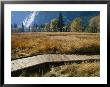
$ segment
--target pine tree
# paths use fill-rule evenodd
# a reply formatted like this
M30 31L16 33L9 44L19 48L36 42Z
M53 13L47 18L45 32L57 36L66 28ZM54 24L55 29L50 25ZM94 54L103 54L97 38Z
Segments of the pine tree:
M17 28L17 24L14 23L14 28Z
M24 26L22 22L22 27L21 32L26 32L24 30Z
M62 12L59 12L59 20L58 27L61 33L63 31L63 27L64 23L63 25L63 19Z
M13 28L13 24L11 24L11 28Z

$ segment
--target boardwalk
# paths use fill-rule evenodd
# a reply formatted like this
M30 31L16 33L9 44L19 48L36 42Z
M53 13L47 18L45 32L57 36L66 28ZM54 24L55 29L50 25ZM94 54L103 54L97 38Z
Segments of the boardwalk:
M67 55L61 54L63 55L59 54L44 54L46 55L41 55L25 58L19 59L11 61L11 71L13 72L14 71L23 69L33 66L44 63L53 62L58 62L73 61L78 61L93 60L99 60L100 58L100 56L98 55L89 55L91 56L83 55Z

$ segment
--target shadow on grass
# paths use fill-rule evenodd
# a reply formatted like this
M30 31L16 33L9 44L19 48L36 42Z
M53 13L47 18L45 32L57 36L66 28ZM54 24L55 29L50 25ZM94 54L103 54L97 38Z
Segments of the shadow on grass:
M63 51L58 48L50 48L45 51L46 52L41 51L42 53L47 54L71 54L84 55L99 55L100 53L100 46L96 46L94 45L92 46L79 48L74 49L76 48L72 48L71 50L67 51ZM34 56L36 55L35 53Z

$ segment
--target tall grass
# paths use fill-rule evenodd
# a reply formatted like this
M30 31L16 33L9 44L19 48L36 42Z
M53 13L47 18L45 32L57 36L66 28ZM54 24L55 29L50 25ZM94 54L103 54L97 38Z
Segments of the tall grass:
M100 63L98 62L90 62L92 63L88 62L83 62L78 64L76 63L70 64L66 64L61 66L55 67L51 67L51 70L44 75L46 77L91 77L100 76Z
M41 32L38 32L34 33L12 33L11 47L11 51L12 59L21 58L21 57L34 56L40 54L50 54L48 53L55 54L99 54L100 50L100 43L99 34L93 33L82 33L66 32L45 32L39 33Z

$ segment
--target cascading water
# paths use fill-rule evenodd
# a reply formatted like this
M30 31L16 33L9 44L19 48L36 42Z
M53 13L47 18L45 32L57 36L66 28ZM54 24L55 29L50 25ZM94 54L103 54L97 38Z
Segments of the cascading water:
M28 17L27 16L25 20L24 18L23 24L25 33L26 31L30 31L31 26L32 28L32 24L34 21L36 16L37 17L39 13L39 11L33 11Z

